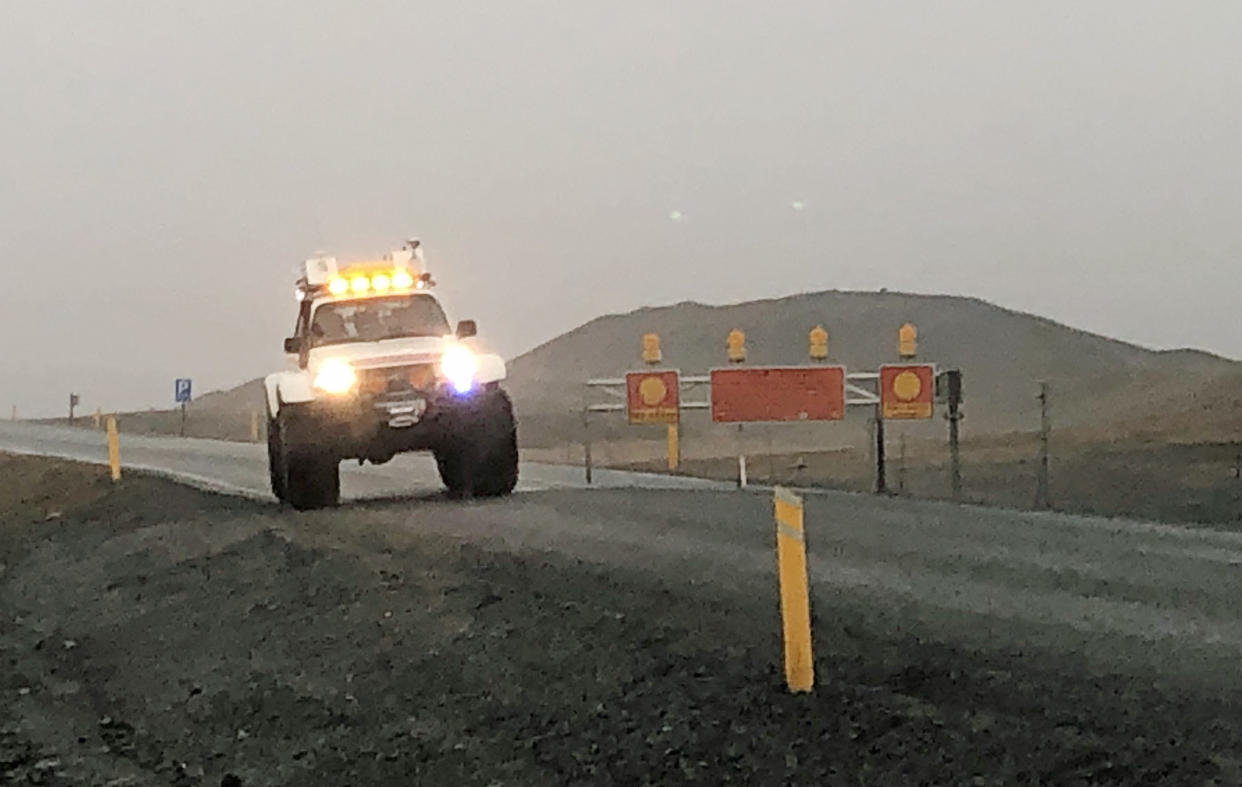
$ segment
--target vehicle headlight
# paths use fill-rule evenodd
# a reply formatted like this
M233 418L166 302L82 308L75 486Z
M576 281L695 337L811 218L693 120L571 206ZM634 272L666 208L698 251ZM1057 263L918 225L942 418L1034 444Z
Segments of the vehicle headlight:
M462 394L467 393L474 388L475 376L478 370L478 360L470 350L461 346L450 347L443 355L440 364L442 373L453 386L456 392Z
M338 359L327 359L319 367L313 382L314 387L331 394L338 395L347 393L353 389L357 382L357 375L352 365L345 361Z

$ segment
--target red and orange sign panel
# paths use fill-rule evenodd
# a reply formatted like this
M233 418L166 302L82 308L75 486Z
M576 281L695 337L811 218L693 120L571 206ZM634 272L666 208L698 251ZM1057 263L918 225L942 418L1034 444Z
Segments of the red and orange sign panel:
M928 364L912 364L908 365L884 365L880 367L880 379L879 383L882 418L895 420L926 419L933 417L935 366Z
M675 371L639 371L626 374L628 415L630 424L675 424L679 422L680 409L679 392L679 374Z
M711 372L712 420L719 423L809 421L840 420L845 416L845 368L841 366L815 366L811 367L765 367L716 369Z

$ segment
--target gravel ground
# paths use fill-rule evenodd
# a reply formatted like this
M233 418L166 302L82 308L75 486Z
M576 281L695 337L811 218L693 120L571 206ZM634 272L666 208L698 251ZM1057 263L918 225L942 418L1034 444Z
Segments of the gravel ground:
M697 563L647 560L635 539L599 548L589 527L574 535L554 515L623 493L542 493L475 505L428 499L386 501L304 516L135 476L114 488L96 468L44 460L0 458L0 752L0 784L93 785L810 784L1239 784L1242 717L1233 679L1200 683L1158 671L1141 659L1111 671L1070 648L1036 652L1002 629L990 647L940 641L861 597L816 596L817 689L812 696L789 696L781 685L774 577L753 577L706 553ZM541 542L517 523L546 520L550 536Z

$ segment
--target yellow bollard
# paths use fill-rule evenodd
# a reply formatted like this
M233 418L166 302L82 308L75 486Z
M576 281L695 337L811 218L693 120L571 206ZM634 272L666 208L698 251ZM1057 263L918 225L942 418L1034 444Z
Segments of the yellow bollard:
M259 442L259 416L257 412L251 411L250 428L250 442Z
M814 683L813 659L811 637L810 609L802 499L785 488L776 487L774 501L777 538L777 551L786 680L789 691L796 693L811 691Z
M667 465L669 471L677 471L679 468L680 455L679 440L679 424L669 424L667 427Z
M119 451L119 442L116 419L114 416L108 416L106 425L109 461L111 472L111 477L114 482L121 480L121 469Z

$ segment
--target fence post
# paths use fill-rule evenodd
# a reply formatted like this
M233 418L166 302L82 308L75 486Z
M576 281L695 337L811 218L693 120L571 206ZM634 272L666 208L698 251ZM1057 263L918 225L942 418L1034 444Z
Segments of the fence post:
M1041 381L1039 398L1041 414L1040 443L1040 459L1036 500L1036 507L1043 509L1050 508L1050 436L1051 426L1049 408L1049 385L1047 381Z
M589 410L584 409L582 415L583 435L584 457L585 482L588 486L592 484L593 480L592 451L589 417Z

